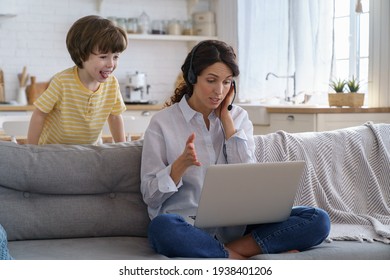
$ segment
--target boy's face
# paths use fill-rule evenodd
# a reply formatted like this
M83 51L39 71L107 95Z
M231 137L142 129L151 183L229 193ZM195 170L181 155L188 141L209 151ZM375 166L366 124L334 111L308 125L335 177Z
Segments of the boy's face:
M93 81L101 83L106 81L106 80L112 73L116 69L120 53L112 53L110 52L106 53L102 53L94 52L96 53L91 53L87 60L83 64L83 72L87 75L83 76L89 80L84 82L93 82Z

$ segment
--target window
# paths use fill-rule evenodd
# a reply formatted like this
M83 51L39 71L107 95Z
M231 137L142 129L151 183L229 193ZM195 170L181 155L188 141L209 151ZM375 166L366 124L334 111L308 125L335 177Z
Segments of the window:
M361 1L363 9L363 13L355 13L356 4L356 0L335 0L334 3L335 7L334 26L334 52L335 62L332 76L346 79L353 76L357 78L361 81L361 92L367 92L368 71L369 53L369 0L365 0Z
M358 78L362 83L362 92L367 92L369 45L369 0L362 0L363 13L355 13L356 0L337 0L331 1L315 0L307 1L281 0L267 1L247 0L238 2L238 55L241 74L239 81L239 98L243 101L248 101L266 103L284 103L288 102L301 103L305 102L310 94L310 103L317 104L328 104L327 95L329 88L329 81L335 77L347 79L353 76ZM271 72L276 75L267 75Z

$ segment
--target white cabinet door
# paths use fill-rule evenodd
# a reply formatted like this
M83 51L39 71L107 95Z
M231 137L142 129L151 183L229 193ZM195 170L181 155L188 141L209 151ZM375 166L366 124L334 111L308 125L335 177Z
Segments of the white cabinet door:
M156 111L148 111L144 110L146 111L126 111L123 115L125 129L125 133L128 134L132 135L137 134L143 134L148 126L152 116L155 112Z
M144 133L147 127L148 126L152 116L156 111L152 110L128 110L123 113L123 117L126 137L129 138L132 136L142 136ZM111 135L109 128L108 123L106 122L103 128L103 135Z
M253 127L254 131L253 129L253 134L256 135L264 135L272 132L271 130L271 126L269 125L255 125L254 123Z
M344 128L361 125L366 122L371 121L375 123L390 123L390 113L339 113L334 114L317 114L317 131L326 131Z
M32 111L0 111L0 130L2 133L2 126L3 122L8 121L29 121L31 117L32 113Z
M278 130L282 130L290 133L303 132L316 131L316 114L300 114L278 113L271 113L269 117L270 119L270 131L273 132Z

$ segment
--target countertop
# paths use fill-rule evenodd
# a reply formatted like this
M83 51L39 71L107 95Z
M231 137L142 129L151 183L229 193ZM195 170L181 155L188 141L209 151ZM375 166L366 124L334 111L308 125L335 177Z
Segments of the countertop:
M289 105L270 105L255 103L238 103L237 105L241 106L246 109L251 111L256 110L256 107L260 108L268 113L287 113L306 114L329 113L390 113L390 107L358 107L354 108L350 107L331 107L323 105L311 105L307 104Z
M268 113L298 113L302 114L325 113L390 113L390 107L357 107L359 108L341 107L317 106L302 106L298 105L284 106L272 105L268 106L264 105L238 104L244 106L253 106L266 107ZM126 105L127 110L140 110L142 111L147 110L159 110L163 108L163 104L141 104L139 105ZM13 105L0 105L0 111L33 111L35 107L32 105L23 106Z
M321 106L305 107L301 107L298 105L297 107L291 106L285 107L287 106L273 106L267 107L267 113L295 113L300 114L327 113L385 113L390 113L390 107L358 107L354 108L350 107L337 107Z
M128 111L129 110L139 110L143 111L154 110L158 110L162 109L163 105L164 104L144 104L140 105L136 104L138 105L126 105ZM0 105L0 111L32 111L36 108L34 107L36 106L32 105L21 106L17 105Z

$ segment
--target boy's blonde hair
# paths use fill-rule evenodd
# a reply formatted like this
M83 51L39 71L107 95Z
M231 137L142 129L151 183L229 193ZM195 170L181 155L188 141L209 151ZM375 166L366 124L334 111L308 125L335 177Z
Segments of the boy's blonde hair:
M79 19L72 26L68 32L66 39L67 48L73 61L79 68L83 68L83 62L87 60L90 54L97 52L102 53L112 52L113 53L121 53L127 48L128 42L126 31L116 25L111 21L102 17L94 15L90 15Z

